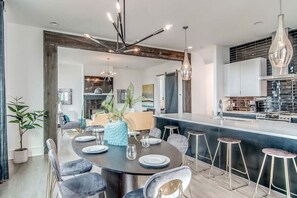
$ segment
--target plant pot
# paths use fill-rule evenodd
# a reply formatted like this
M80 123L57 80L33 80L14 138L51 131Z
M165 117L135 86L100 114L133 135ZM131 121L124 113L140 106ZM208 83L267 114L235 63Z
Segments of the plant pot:
M126 123L120 119L118 121L114 122L109 122L107 126L105 127L104 132L104 138L110 145L123 146L127 146L128 144L128 128Z
M23 163L27 162L28 158L28 149L26 148L22 148L24 149L17 149L13 151L13 162L17 164L19 163Z

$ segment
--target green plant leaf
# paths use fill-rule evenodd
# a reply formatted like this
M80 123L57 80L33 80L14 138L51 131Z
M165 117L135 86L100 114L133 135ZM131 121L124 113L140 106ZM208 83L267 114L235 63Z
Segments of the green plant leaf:
M43 128L42 127L42 126L36 123L32 124L37 127Z
M36 128L32 125L28 124L26 125L24 125L23 128L26 129L32 129Z
M16 112L16 108L15 110L12 106L8 106L9 110L13 112Z
M21 122L18 120L12 120L8 122L11 123L17 123L17 124Z

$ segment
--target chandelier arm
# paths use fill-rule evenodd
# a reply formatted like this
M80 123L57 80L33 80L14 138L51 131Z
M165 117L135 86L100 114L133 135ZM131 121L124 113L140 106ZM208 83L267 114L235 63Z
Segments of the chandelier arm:
M123 34L123 30L122 19L120 11L118 14L119 21L120 31L123 38L124 41L125 39L125 38Z
M120 32L115 23L114 21L113 23L112 23L120 38L124 45L127 46Z
M123 0L123 27L124 31L123 29L124 33L123 31L123 37L125 41L126 39L126 11L125 0Z
M127 48L130 47L131 47L139 43L152 37L161 33L165 31L164 28L162 28L153 33L139 40L138 40L135 42L131 44L126 46Z
M115 50L104 44L97 40L92 37L89 37L89 39L98 44L108 49L113 52L115 51Z

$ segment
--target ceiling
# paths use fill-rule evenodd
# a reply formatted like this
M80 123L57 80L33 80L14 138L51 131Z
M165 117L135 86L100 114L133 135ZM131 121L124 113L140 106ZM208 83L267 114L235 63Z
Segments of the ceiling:
M123 55L108 53L104 53L92 51L76 49L59 47L58 50L59 64L75 64L73 65L82 64L85 66L107 66L108 64L107 58L109 58L109 65L115 68L126 68L140 70L150 67L162 64L169 62L168 60L156 59L148 58L133 56Z
M166 24L173 24L173 28L168 32L162 33L142 43L146 45L172 49L182 50L184 47L184 33L181 26L189 25L189 44L196 49L214 44L221 45L232 46L266 37L276 30L277 22L276 18L279 12L279 0L160 0L126 0L127 36L127 40L131 42L141 38L164 26ZM116 35L112 26L105 15L109 11L115 14L115 0L10 0L6 2L6 19L10 22L79 34L88 33L98 37L114 40ZM285 22L286 26L294 29L297 28L297 0L285 0L283 3L283 11L285 14ZM58 22L60 26L52 26L48 24L52 21ZM258 25L253 24L258 21L264 22Z

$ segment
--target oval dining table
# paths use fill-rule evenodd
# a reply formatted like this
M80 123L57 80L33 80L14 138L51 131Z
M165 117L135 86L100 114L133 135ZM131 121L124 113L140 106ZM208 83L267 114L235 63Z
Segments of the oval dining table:
M163 141L159 144L155 145L151 145L147 148L142 148L140 140L136 141L134 137L129 137L129 144L135 144L137 151L137 156L135 160L128 160L126 157L126 146L118 146L110 145L105 142L105 145L108 146L108 150L106 152L99 154L87 154L82 152L82 148L89 146L97 144L95 141L85 142L79 142L75 141L76 137L83 136L92 135L88 132L75 136L72 141L72 146L75 153L82 158L87 160L91 162L92 164L101 168L101 174L106 181L107 185L107 197L112 198L119 198L123 197L126 193L139 188L138 183L138 176L149 176L159 172L165 171L174 168L178 167L182 165L182 154L173 146L165 141ZM158 154L166 156L170 158L170 162L167 167L159 168L150 168L144 167L139 163L138 159L143 156L150 154ZM141 135L136 138L140 139Z

